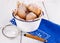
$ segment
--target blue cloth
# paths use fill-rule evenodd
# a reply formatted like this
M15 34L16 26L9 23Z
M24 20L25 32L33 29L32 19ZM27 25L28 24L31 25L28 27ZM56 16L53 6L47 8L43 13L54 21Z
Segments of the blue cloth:
M49 35L52 37L48 38L48 42L46 43L60 43L60 26L47 20L43 19L42 20L40 24L39 29L40 29L49 34L51 34Z
M39 26L39 27L36 31L31 32L29 33L37 36L39 37L37 33L37 35L36 34L35 32L39 31L37 30L42 30L42 31L47 33L48 35L45 37L49 36L51 37L45 38L49 41L46 43L60 43L60 26L54 23L53 23L50 21L43 19L42 20ZM42 38L44 38L43 36Z
M17 26L16 22L14 18L11 18L13 19L9 21L12 23L12 24Z
M53 23L50 21L43 19L42 19L38 29L32 32L28 32L31 34L36 36L41 37L47 40L49 41L45 43L60 43L60 25L58 25L54 23ZM13 24L14 24L14 23L13 22ZM15 25L16 25L16 24L15 23Z

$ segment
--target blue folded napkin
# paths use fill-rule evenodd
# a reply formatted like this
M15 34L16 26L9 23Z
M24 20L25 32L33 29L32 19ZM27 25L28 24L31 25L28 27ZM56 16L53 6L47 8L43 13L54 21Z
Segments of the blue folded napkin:
M38 29L34 31L30 32L27 33L29 33L36 36L41 37L47 40L48 42L45 43L60 43L60 25L58 25L50 21L43 19L42 19ZM12 19L10 22L15 25L17 25L15 19Z
M10 21L12 24L17 26L16 22L14 18L13 17Z

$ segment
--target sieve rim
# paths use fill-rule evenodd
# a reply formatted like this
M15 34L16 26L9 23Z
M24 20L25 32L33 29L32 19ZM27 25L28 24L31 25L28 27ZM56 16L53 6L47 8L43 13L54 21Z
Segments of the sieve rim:
M12 37L8 36L4 33L4 29L8 26L15 26L11 24L9 24L5 26L2 28L2 33L5 37L10 38L12 39L17 37L19 34L20 33L18 29L16 30L18 30L18 34L17 35Z

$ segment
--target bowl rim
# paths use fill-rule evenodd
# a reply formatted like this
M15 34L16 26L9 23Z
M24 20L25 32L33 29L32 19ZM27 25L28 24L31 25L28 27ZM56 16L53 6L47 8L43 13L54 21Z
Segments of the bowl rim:
M12 15L16 20L18 20L24 22L34 22L40 20L41 16L45 14L44 13L42 10L41 13L39 17L33 20L28 20L28 21L20 19L17 18L14 14L13 12Z

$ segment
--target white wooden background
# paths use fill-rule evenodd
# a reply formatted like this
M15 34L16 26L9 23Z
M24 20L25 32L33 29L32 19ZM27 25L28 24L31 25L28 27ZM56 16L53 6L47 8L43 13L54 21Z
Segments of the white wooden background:
M17 0L0 0L0 27L2 27L6 25L7 24L9 24L9 20L11 20L13 18L11 14L12 14L12 10L16 8L16 6L15 8ZM47 11L50 22L51 21L59 25L60 25L60 2L59 4L60 0L45 0L45 4ZM11 40L7 38L2 35L2 28L0 28L0 43L20 43L20 36L19 36L16 38ZM22 43L42 43L44 42L39 42L39 41L27 38L23 36ZM32 0L32 1L39 2L41 0L34 1L36 0ZM43 6L42 9L44 10ZM45 16L46 18L46 13ZM26 0L24 0L24 1L25 1ZM30 0L28 0L28 1L29 1ZM42 6L42 5L41 4L41 6Z

